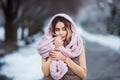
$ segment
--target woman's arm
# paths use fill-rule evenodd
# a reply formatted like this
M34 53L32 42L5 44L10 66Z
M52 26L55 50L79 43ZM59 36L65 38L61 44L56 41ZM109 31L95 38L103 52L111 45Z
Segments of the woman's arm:
M50 67L51 59L50 56L48 59L42 58L42 71L45 76L49 76L50 71Z
M84 47L79 57L79 61L80 65L77 64L68 57L67 58L59 51L52 51L51 54L51 59L56 60L63 60L74 73L83 79L86 77L87 72L86 65L86 61Z
M80 55L79 59L80 65L78 65L69 58L67 58L66 57L65 62L72 71L77 75L83 79L85 79L85 78L87 74L86 63L85 52L83 47L82 53Z

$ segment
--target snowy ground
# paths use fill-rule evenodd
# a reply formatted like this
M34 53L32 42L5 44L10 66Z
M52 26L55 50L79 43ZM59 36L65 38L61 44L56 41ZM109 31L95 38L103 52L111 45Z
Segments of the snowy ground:
M4 40L4 33L5 35L4 28L3 27L0 27L0 40Z
M41 69L41 65L40 61L41 63L41 58L38 53L35 47L36 47L37 41L35 43L28 45L30 46L20 48L16 51L15 51L11 54L4 56L6 57L0 58L0 62L5 63L5 64L2 68L0 72L0 74L4 74L5 75L9 78L13 78L13 80L37 80L42 78L43 76ZM18 44L22 45L21 43Z
M36 46L39 40L40 36L41 35L38 35L34 38L36 39L34 43L29 45L30 46L24 47L19 48L17 51L15 51L11 54L4 56L6 57L0 58L0 62L5 63L6 63L6 64L2 66L2 68L0 72L0 74L6 75L9 78L13 78L13 80L35 80L42 79L43 75L41 69L41 58L38 53L36 49ZM110 35L98 35L89 33L85 31L81 28L79 28L79 31L82 37L91 42L95 42L107 47L108 47L114 50L119 51L120 49L120 38ZM0 34L3 34L4 32L0 27ZM3 38L3 35L0 35L0 38Z
M86 31L81 27L80 26L78 30L82 37L91 42L95 42L100 44L101 45L106 46L104 47L108 47L116 51L120 52L120 37L119 37L112 35L102 35L98 34L100 35L96 34L90 33Z

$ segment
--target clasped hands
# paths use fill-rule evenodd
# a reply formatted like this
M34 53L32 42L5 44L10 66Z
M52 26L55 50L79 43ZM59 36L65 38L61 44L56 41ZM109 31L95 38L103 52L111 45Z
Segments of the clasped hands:
M50 52L50 55L51 59L56 60L65 60L67 57L61 53L58 49L59 47L63 45L64 42L62 40L60 36L57 36L55 39L54 43L55 47L55 49L54 50Z

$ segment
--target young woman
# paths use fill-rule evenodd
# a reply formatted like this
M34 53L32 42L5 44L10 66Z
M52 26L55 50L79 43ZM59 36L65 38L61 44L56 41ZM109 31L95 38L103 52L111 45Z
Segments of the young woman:
M84 80L86 77L87 72L86 65L85 51L82 39L81 40L80 36L77 31L76 26L72 19L67 15L63 13L59 13L61 14L57 14L52 17L47 27L47 29L45 33L41 39L37 47L39 53L42 57L42 69L44 76L44 80Z

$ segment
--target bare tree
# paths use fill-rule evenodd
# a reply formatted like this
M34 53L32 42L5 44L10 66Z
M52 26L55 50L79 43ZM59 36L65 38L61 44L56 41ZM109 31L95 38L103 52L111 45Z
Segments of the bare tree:
M20 6L20 0L1 0L0 3L1 1L1 6L5 16L5 42L14 43L16 46L17 38L17 34L18 22L17 24L18 20L18 17L17 17Z

